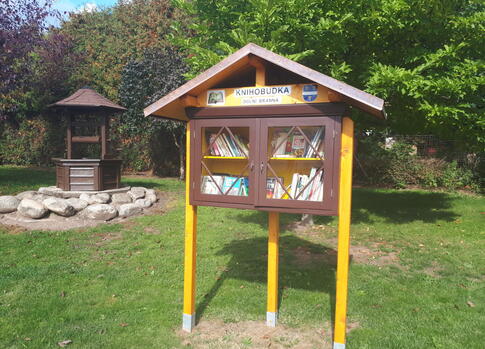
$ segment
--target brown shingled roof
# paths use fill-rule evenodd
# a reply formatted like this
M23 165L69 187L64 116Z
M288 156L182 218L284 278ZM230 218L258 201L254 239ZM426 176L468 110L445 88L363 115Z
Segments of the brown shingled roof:
M48 106L72 107L103 108L108 108L117 110L122 111L127 109L111 101L98 93L94 90L88 87L83 87L70 96Z
M224 71L236 71L245 65L244 61L248 56L253 55L273 64L296 74L304 78L319 84L342 95L345 102L374 116L381 119L386 119L386 113L384 107L384 100L347 84L274 53L255 44L250 43L237 51L188 82L150 105L144 109L145 116L151 115L171 118L185 120L189 119L184 110L184 105L180 102L180 98L187 94L196 95L204 89L207 89L221 81L220 77Z

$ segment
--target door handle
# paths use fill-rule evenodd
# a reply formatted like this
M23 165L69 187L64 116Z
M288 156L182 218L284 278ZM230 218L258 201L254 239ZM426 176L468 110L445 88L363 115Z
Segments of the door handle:
M260 172L262 175L264 168L264 164L265 163L261 162L260 167Z
M251 161L250 168L251 173L254 169L254 161Z

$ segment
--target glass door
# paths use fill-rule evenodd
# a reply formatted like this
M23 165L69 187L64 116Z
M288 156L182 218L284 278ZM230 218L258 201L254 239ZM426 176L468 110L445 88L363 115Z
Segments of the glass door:
M196 128L195 147L196 151L193 168L194 172L194 192L196 200L213 201L236 204L245 203L254 203L255 193L253 186L255 182L254 157L255 134L256 130L254 120L243 119L225 120L196 120Z
M274 206L294 208L307 208L322 209L330 204L333 194L333 181L330 162L333 157L334 146L333 141L333 119L327 117L303 118L296 116L292 118L275 118L262 120L260 130L262 143L260 148L258 168L260 172L258 206Z

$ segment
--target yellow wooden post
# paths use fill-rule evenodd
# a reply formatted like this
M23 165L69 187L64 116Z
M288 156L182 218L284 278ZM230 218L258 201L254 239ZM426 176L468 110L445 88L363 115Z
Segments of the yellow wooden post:
M350 239L351 203L352 177L353 143L353 137L354 125L352 120L347 117L343 118L341 145L340 172L338 215L339 213L338 230L338 248L337 271L336 300L335 320L334 341L333 349L345 349L346 323L348 288L349 255Z
M195 325L195 289L196 257L197 218L197 206L190 205L189 199L191 174L190 171L190 146L191 136L190 123L187 123L186 142L186 195L185 218L185 248L184 271L184 294L183 317L183 330L184 330L190 333Z
M267 298L267 326L275 327L277 323L278 311L278 275L279 253L279 212L269 212L268 219L269 236L268 243L268 275Z

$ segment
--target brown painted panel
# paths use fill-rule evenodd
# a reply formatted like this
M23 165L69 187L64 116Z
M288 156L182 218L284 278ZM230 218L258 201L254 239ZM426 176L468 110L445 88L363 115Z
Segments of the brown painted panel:
M291 117L278 118L274 117L266 118L253 117L249 118L228 118L191 120L192 137L191 148L191 180L190 201L192 205L225 207L296 213L303 213L323 215L336 215L338 206L338 185L340 161L341 116L324 116L321 112L319 116L312 115L312 117L295 115ZM322 201L312 201L273 199L266 199L266 176L268 169L265 163L267 157L268 129L271 125L278 126L286 125L291 126L325 126L324 196ZM201 164L202 128L215 126L220 127L231 127L237 125L248 125L250 129L250 159L252 166L250 177L250 197L201 194L200 189L202 169ZM263 165L260 169L261 162Z
M70 180L71 185L74 184L85 184L94 185L95 179L94 177L71 177Z
M298 119L309 116L341 116L348 112L348 106L344 103L333 102L331 103L300 104L280 105L246 106L220 107L185 108L188 116L195 119L200 118L239 118L255 117L259 118L270 117L270 118L279 117L290 116Z
M273 206L269 207L249 205L233 203L214 202L193 200L191 203L192 205L201 206L223 207L228 208L242 209L246 209L262 211L267 211L297 214L311 214L325 216L336 216L338 213L337 209L330 208L328 209L296 208L286 207L279 207Z
M89 168L85 167L80 168L72 167L70 169L70 177L75 177L79 176L86 177L94 177L94 167Z
M74 191L94 191L96 190L92 184L90 185L75 184L71 184L69 190Z

